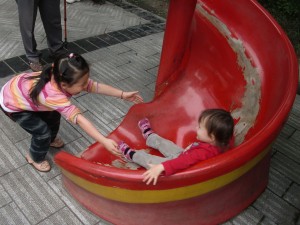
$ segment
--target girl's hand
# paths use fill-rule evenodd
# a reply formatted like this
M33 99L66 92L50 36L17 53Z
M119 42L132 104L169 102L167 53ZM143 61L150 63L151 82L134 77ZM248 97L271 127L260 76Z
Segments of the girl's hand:
M125 100L133 102L137 104L137 103L141 103L143 102L143 98L141 96L138 91L133 91L135 92L122 92L122 94L121 98Z
M141 176L145 177L143 178L143 182L147 182L146 183L148 186L153 180L153 185L156 185L157 181L157 180L159 176L164 170L164 168L162 164L155 165L151 164L149 164L150 168L151 169L149 169Z
M121 152L119 151L117 147L118 147L117 143L114 140L106 138L105 141L102 142L102 143L107 150L113 154L119 157L121 156Z

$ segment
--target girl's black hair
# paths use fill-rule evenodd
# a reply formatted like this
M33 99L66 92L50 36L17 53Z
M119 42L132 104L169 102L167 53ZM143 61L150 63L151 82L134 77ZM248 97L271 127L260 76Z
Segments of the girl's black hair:
M209 136L214 136L215 138L216 145L222 149L222 150L226 150L229 146L229 144L233 135L234 129L234 121L231 115L228 111L221 109L208 109L203 111L199 117L198 122L205 121L205 126L207 130Z
M70 86L76 83L82 77L89 72L89 65L83 57L75 53L71 53L67 56L65 55L55 59L53 64L48 64L44 66L43 70L40 75L35 76L31 76L26 79L37 79L36 83L33 87L30 92L30 96L34 104L38 106L38 97L43 88L46 84L46 83L50 81L52 76L54 76L54 79L60 88L62 82L63 82Z

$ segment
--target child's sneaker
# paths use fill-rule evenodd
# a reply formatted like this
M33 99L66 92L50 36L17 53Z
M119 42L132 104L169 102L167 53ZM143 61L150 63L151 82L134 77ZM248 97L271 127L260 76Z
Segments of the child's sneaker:
M138 122L138 126L140 129L144 138L147 139L149 135L152 135L150 134L154 133L152 129L151 128L149 120L146 118L143 119Z
M130 148L125 142L121 141L118 146L119 151L121 152L123 156L128 162L132 162L132 157L131 159L130 153L136 152Z

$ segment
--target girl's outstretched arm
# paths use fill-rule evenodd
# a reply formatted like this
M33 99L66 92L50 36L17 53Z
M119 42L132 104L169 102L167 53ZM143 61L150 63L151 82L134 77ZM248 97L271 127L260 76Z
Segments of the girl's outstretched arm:
M121 156L121 154L117 148L117 144L114 140L104 137L92 124L89 120L85 118L82 114L78 114L77 119L77 124L91 137L95 140L103 145L108 151L117 156Z
M153 185L156 185L159 175L164 171L164 166L162 164L154 165L153 164L149 164L150 168L151 169L149 169L144 173L143 174L143 178L144 176L143 182L146 182L147 185L151 183L153 180Z
M143 98L141 96L138 91L126 92L108 85L100 83L98 83L98 93L110 96L118 97L122 99L130 101L135 103L139 103L143 102Z

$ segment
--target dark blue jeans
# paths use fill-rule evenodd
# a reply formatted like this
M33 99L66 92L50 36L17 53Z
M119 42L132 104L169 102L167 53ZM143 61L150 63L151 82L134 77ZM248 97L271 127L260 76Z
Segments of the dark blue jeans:
M59 129L61 115L56 111L33 112L31 111L22 111L24 112L11 113L9 116L25 130L32 135L31 143L29 151L32 159L36 162L40 162L44 160L50 146L50 143L55 139Z

